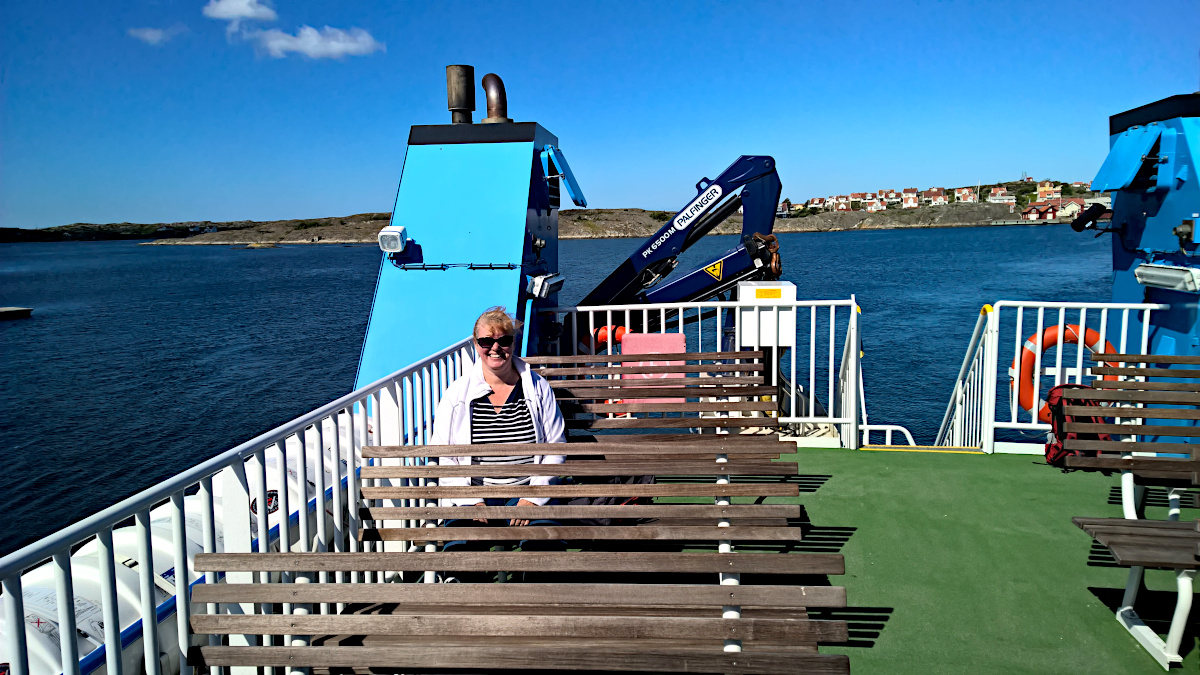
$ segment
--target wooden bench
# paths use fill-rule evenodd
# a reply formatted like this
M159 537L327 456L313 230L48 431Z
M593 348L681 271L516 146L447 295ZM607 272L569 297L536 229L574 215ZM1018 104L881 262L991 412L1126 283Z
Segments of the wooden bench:
M1092 375L1120 377L1116 380L1095 379L1093 389L1067 390L1064 395L1064 414L1113 417L1112 423L1067 423L1064 431L1129 437L1125 440L1065 440L1066 449L1101 453L1096 456L1066 457L1066 468L1122 472L1121 490L1124 519L1072 518L1074 523L1110 550L1118 565L1131 567L1117 619L1165 669L1182 660L1178 652L1191 606L1200 535L1195 524L1178 522L1183 489L1200 483L1200 456L1187 439L1200 437L1200 427L1154 424L1151 420L1200 420L1200 369L1169 366L1200 365L1200 357L1167 355L1094 354L1091 358L1102 365L1091 367ZM1165 641L1145 624L1133 610L1146 568L1172 569L1176 574L1178 596L1172 621ZM1149 521L1139 518L1146 485L1168 487L1168 520ZM1178 457L1145 456L1133 453L1169 453ZM1100 402L1108 408L1098 408L1088 402ZM1156 437L1183 438L1165 442Z
M778 387L768 384L763 351L595 355L528 357L526 361L552 385L570 429L589 430L624 429L739 428L775 428L779 426L777 415ZM622 377L632 375L680 375L684 376L648 380ZM650 361L685 361L678 365L638 365ZM642 401L638 399L686 399L682 401Z
M1118 565L1131 568L1130 578L1116 618L1165 669L1182 662L1179 652L1193 599L1193 581L1200 562L1200 520L1193 522L1133 520L1122 518L1090 518L1074 517L1072 522L1109 549ZM1176 605L1165 640L1147 626L1133 609L1145 568L1169 569L1175 572L1177 589Z
M1170 488L1171 518L1178 518L1180 496L1184 488L1200 483L1200 460L1191 443L1136 440L1140 437L1200 438L1200 427L1147 423L1152 420L1200 420L1200 369L1115 366L1111 364L1178 365L1200 365L1200 356L1096 354L1091 358L1102 365L1090 368L1093 375L1140 379L1094 380L1093 389L1066 390L1064 412L1069 415L1096 416L1101 413L1116 418L1112 423L1068 423L1064 431L1132 436L1135 440L1070 440L1063 443L1066 449L1105 453L1113 456L1067 457L1067 468L1125 472L1122 484L1122 499L1126 517L1136 517L1146 485L1156 485ZM1159 453L1180 454L1186 457L1136 457L1132 453ZM1085 404L1090 401L1111 405L1106 410Z
M192 616L192 629L199 634L269 636L265 646L208 645L191 651L194 660L212 666L277 666L405 672L469 669L477 671L574 670L754 673L848 673L848 657L818 653L818 643L848 640L846 622L810 620L808 607L845 607L845 589L824 584L824 576L845 573L842 555L790 552L801 536L799 504L762 504L767 497L798 497L797 463L777 461L781 445L775 436L672 434L598 435L583 442L556 445L418 446L363 448L362 488L360 553L213 554L196 556L196 570L284 572L303 578L322 572L331 579L341 575L354 583L275 583L202 585L193 589L193 603L253 603L285 613ZM566 455L564 465L520 465L519 474L588 477L643 475L670 477L670 482L477 486L438 486L439 477L513 474L513 467L438 465L442 456L539 454L549 451ZM439 499L549 497L564 501L577 497L698 498L704 503L647 503L623 505L441 506ZM448 540L494 542L566 540L572 548L600 544L600 550L436 551L437 544ZM540 574L538 583L379 583L383 578L432 581L441 574L496 572L500 582L513 573ZM436 527L443 519L551 519L567 521L557 525ZM582 525L569 522L581 518L616 518L623 525ZM764 552L735 551L735 546L751 542ZM664 417L647 419L661 428Z

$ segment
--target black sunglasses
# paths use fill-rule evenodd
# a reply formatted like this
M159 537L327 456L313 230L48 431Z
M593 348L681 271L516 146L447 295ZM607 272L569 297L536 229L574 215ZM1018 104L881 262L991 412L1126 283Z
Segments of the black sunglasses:
M485 349L490 349L495 344L499 344L500 347L505 348L510 347L513 345L515 337L512 335L506 335L498 338L486 337L477 337L475 340L478 345Z

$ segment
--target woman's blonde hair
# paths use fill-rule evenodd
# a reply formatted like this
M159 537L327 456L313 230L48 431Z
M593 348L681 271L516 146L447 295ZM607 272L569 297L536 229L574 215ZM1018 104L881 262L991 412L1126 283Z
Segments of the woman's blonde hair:
M507 312L505 307L501 306L494 306L484 311L475 322L473 334L476 334L481 326L498 328L507 335L514 335L520 327L520 322L515 321L513 317Z

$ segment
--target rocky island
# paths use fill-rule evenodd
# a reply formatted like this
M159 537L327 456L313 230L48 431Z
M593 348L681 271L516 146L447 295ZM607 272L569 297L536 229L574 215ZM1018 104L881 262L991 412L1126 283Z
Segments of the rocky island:
M261 245L374 243L379 230L389 222L389 213L363 213L349 216L296 220L219 222L203 221L157 224L76 224L40 229L0 228L0 242L109 240L114 239L149 240L156 245ZM917 228L968 227L1007 224L1052 224L1048 221L1021 222L1004 204L954 203L913 209L890 209L873 213L863 211L825 212L799 217L775 219L775 233ZM657 231L674 214L670 212L629 208L625 209L569 209L560 212L560 239L615 238L626 237L645 238ZM742 228L741 215L734 215L715 229L715 234L737 234Z

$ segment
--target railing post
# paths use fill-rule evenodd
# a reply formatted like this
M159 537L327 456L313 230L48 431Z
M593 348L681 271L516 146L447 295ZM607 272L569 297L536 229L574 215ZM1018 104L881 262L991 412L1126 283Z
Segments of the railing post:
M5 616L7 631L4 639L8 655L11 675L29 675L28 656L24 615L23 594L19 570L10 576L3 579L2 584L3 595L5 599Z
M849 346L850 366L846 385L849 389L848 408L845 412L850 418L848 438L853 439L853 445L849 448L857 450L860 446L859 429L860 402L859 397L859 379L861 351L859 340L859 318L860 310L854 295L851 295L850 315L847 339Z
M981 412L982 452L989 454L994 453L995 433L995 419L997 376L997 356L999 337L999 323L1000 307L998 302L996 308L987 315L987 326L983 336L985 360L983 371L981 401Z
M250 488L243 459L238 458L221 473L223 483L221 505L224 552L252 553L252 535L250 527ZM251 583L255 581L253 572L226 572L226 583ZM229 613L250 615L254 613L254 603L222 605ZM233 634L228 637L230 646L253 646L248 635ZM229 668L230 675L257 675L257 667L233 666ZM303 520L306 516L306 500L302 500L300 513ZM304 487L303 482L300 489L303 495Z
M171 495L172 515L172 530L175 576L177 644L180 675L191 675L192 669L187 663L187 654L191 640L189 621L190 615L189 578L187 555L186 525L184 491L179 491Z
M79 673L79 660L75 611L73 582L69 547L53 554L53 562L55 569L56 594L59 625L60 647L63 675L70 675Z
M115 565L115 553L111 527L104 527L97 534L97 545L99 579L101 591L102 610L106 664L106 675L122 675L123 663L120 633L121 633Z

